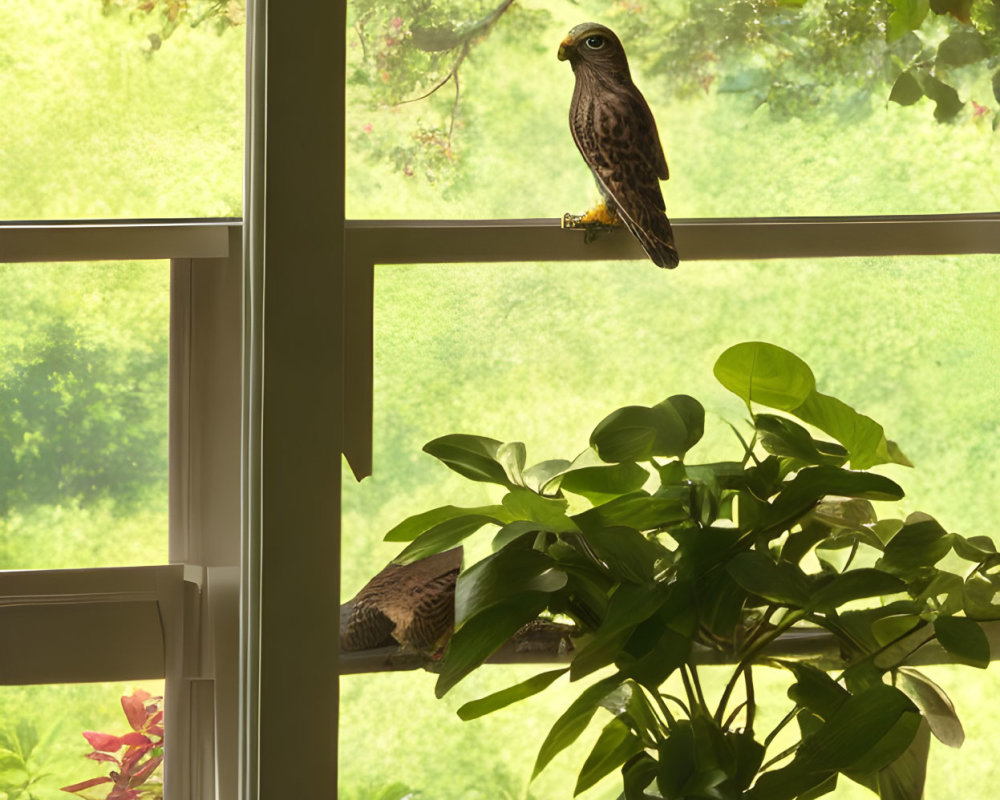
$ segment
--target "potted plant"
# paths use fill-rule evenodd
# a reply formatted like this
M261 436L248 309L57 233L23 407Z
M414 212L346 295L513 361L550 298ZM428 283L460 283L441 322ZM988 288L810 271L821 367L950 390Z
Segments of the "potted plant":
M944 690L908 664L918 651L941 646L953 661L986 668L991 651L981 621L1000 619L1000 605L994 603L1000 557L989 537L951 534L930 516L918 512L903 520L877 518L873 502L902 499L900 485L870 469L884 463L909 464L878 423L818 390L811 369L790 351L753 341L727 349L714 366L719 382L744 400L750 416L747 437L734 427L736 453L731 460L689 464L687 454L703 435L705 410L692 396L675 395L654 406L628 406L614 411L595 427L581 456L527 465L524 444L462 434L446 435L427 444L424 450L470 480L495 483L505 492L496 505L471 508L447 505L405 519L385 539L409 542L394 562L405 565L454 547L477 530L493 528L492 554L462 571L454 588L455 627L437 667L436 694L441 697L525 626L540 618L572 623L577 635L569 663L460 707L462 719L477 717L536 694L565 674L583 688L542 742L533 776L582 733L601 709L611 713L577 778L576 794L619 769L624 798L805 800L833 792L842 774L887 798L918 800L922 796L930 736L957 747L964 734ZM761 664L787 674L789 709L776 725L760 728L753 676ZM732 673L717 697L704 690L699 664L730 663ZM961 575L940 567L949 553L969 566ZM781 730L795 732L791 747L775 743ZM678 675L683 690L671 695L664 684Z

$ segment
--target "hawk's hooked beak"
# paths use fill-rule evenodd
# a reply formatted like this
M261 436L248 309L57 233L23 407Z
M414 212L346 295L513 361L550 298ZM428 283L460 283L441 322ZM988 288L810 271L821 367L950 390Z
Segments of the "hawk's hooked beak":
M568 48L570 48L574 43L571 37L567 36L561 43L558 50L557 56L559 61L564 61L569 59Z

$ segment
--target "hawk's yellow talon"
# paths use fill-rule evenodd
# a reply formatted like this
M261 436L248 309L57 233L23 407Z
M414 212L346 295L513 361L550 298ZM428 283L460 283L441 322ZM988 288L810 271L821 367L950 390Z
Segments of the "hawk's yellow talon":
M621 223L616 212L610 210L603 203L585 212L581 217L581 222L585 224L594 224L612 227L620 225Z

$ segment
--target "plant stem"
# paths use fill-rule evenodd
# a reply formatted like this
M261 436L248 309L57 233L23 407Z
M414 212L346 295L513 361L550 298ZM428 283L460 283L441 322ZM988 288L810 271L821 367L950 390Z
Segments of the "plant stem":
M689 671L694 684L695 689L700 705L707 710L708 707L697 670L697 666L690 662L689 664L685 665Z
M765 750L771 743L785 726L795 718L799 710L799 706L795 705L767 736L764 741Z
M724 690L718 707L715 716L716 721L721 725L729 699L742 672L749 667L752 660L758 653L786 630L805 616L806 612L801 609L791 609L781 621L771 631L762 634L754 640L750 647L746 650Z
M859 542L855 540L852 546L851 551L845 564L841 571L842 574L847 571L854 559L858 551L859 546Z
M676 719L670 711L664 700L664 696L656 692L652 692L653 696L667 724L668 729L676 726ZM683 704L676 699L671 697L670 699L673 699L677 702L687 711Z
M722 726L725 730L729 730L735 721L741 710L748 706L747 702L743 701L733 709L733 710ZM752 732L748 726L748 732Z
M715 714L715 721L721 724L731 695L741 674L746 669L746 665L742 660L737 666L725 687Z
M680 671L685 690L688 700L689 706L693 709L699 704L698 699L694 692L687 670L682 666Z
M759 774L765 771L774 764L782 760L796 751L801 744L801 740L800 740L771 759L762 765L758 771Z

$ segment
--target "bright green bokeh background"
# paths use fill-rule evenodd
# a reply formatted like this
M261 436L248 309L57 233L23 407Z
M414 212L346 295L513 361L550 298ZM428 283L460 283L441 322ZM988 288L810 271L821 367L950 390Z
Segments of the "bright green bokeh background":
M156 26L140 13L132 23L123 11L103 15L100 0L34 0L0 5L0 100L6 112L0 115L0 219L152 218L198 216L240 216L242 205L244 83L242 30L221 38L209 30L178 29L159 52L146 56L147 33Z

